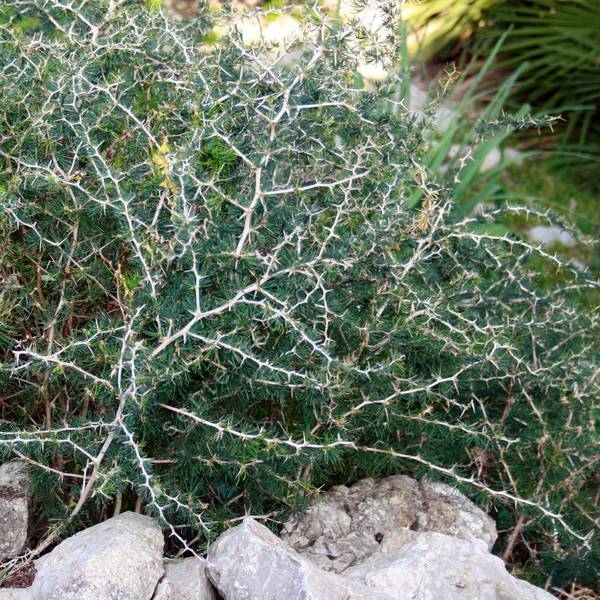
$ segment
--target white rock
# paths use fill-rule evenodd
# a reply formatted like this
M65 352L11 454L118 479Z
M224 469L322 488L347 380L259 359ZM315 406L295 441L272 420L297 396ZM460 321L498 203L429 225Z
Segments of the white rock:
M41 600L149 600L164 572L162 558L164 542L161 529L153 518L134 513L127 512L82 531L62 542L48 554L36 561L37 574L31 589L35 598Z
M493 147L486 155L484 159L480 168L480 172L485 172L490 170L494 168L499 165L502 158L502 153L498 147Z
M423 89L414 83L411 83L409 89L409 110L414 111L421 111L425 108L428 103L429 99L429 95L428 91Z
M28 513L29 495L28 488L29 482L24 464L20 461L11 461L0 466L0 563L10 560L22 552L27 541L28 525Z
M157 588L152 600L217 600L216 592L208 578L206 570L206 561L201 558L191 558L165 562L165 574Z
M491 548L496 538L496 530L494 521L464 496L449 486L442 484L432 484L424 480L420 482L405 476L393 476L379 481L364 479L350 487L336 486L320 497L306 513L286 523L280 534L294 549L322 568L339 573L365 559L379 550L380 543L391 533L400 528L412 528L421 531L435 531L468 540L480 545L485 551Z
M388 73L383 64L379 61L373 61L369 62L363 62L358 67L358 71L363 78L368 82L379 82L383 81L388 77Z
M523 164L525 159L524 154L520 151L514 148L504 148L504 160L509 163L519 165Z
M34 600L34 597L31 592L31 588L7 588L5 589L0 589L0 600Z
M575 240L571 234L560 227L554 226L540 226L536 226L528 230L527 235L531 241L540 243L546 245L551 245L555 243L559 243L568 247L573 247L575 244Z
M418 532L405 529L396 531L384 540L379 551L366 561L345 571L345 575L370 587L382 591L399 600L553 600L553 596L541 589L513 577L507 572L501 559L489 553L479 544L433 532Z
M229 600L393 600L388 595L370 589L359 583L319 569L298 554L261 524L247 518L240 525L225 532L211 545L208 555L208 569L209 577L222 595Z
M248 45L259 43L264 43L270 45L282 45L287 42L294 40L302 36L302 28L300 22L292 16L287 14L282 14L271 20L266 20L258 15L250 16L241 15L235 21L235 25L240 33L244 43Z
M446 102L444 105L440 106L436 113L434 125L435 129L441 134L445 133L450 126L460 118L460 114L453 106L451 102Z

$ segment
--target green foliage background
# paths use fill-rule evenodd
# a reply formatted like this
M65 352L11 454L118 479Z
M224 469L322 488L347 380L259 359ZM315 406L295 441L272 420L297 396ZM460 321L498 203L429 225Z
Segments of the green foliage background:
M461 62L461 68L466 68L466 57L473 56L486 58L498 42L502 41L500 53L493 66L497 80L503 81L511 73L520 73L510 93L516 108L524 101L551 114L560 114L564 121L556 127L555 134L560 134L552 145L556 157L552 169L577 171L577 176L598 189L600 131L598 127L598 104L600 97L600 37L596 34L600 27L600 3L586 0L513 0L501 2L494 0L464 0L453 2L446 0L427 0L414 5L409 12L409 23L419 42L418 49L421 60L443 60L451 56Z

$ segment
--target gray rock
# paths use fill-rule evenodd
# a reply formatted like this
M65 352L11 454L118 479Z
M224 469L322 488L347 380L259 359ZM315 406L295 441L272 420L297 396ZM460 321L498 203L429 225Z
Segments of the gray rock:
M11 461L0 466L0 564L17 556L24 550L27 539L29 517L28 512L29 499L28 488L29 481L24 464L20 461Z
M62 542L48 554L36 561L37 574L31 589L36 600L149 600L164 572L162 558L164 542L160 528L153 518L130 512L126 512L82 531Z
M525 155L520 151L514 148L504 148L504 160L509 163L519 165L523 164L525 159Z
M325 494L304 514L287 522L282 529L281 537L297 551L320 567L340 574L379 550L380 543L390 534L400 528L410 528L420 531L434 531L474 542L486 550L492 547L497 536L494 521L465 497L450 486L415 480L405 476L393 476L379 481L364 479L349 488L345 486L335 486Z
M398 600L553 600L553 596L541 589L511 576L506 570L502 560L488 552L479 544L433 532L417 532L407 529L399 529L382 542L379 551L359 565L350 568L345 572L346 576L377 590L383 591Z
M261 524L247 518L240 525L225 532L211 545L208 555L208 569L209 577L222 595L228 600L391 600L389 596L370 589L359 583L320 569L298 554Z
M571 234L562 228L555 226L543 226L539 225L532 228L527 231L527 236L531 241L540 243L546 245L551 245L557 243L567 247L572 247L576 244L575 240Z
M429 94L427 90L419 86L414 83L410 83L409 90L409 96L408 100L409 106L409 110L413 111L417 111L421 112L425 108L428 103L429 99Z
M4 589L0 589L0 600L34 600L34 597L31 592L31 588L6 588Z
M206 561L201 558L193 558L171 561L165 561L165 574L157 588L152 600L217 600L216 592L208 578L206 571Z
M500 148L494 146L486 155L482 163L480 168L480 172L485 172L490 170L498 166L502 159L502 154Z

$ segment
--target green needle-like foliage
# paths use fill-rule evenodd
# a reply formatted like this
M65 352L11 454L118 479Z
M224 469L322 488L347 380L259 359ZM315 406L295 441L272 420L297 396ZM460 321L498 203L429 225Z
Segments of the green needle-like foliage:
M39 516L63 531L137 505L161 519L174 545L183 547L207 540L245 513L277 521L320 486L393 473L408 473L453 482L500 518L507 541L513 529L536 548L535 563L551 574L568 558L574 567L554 580L584 579L592 560L594 446L592 408L599 391L598 314L590 299L598 285L569 265L496 227L503 210L493 208L465 218L453 207L467 157L456 163L455 176L438 180L425 161L435 121L435 104L420 117L406 110L394 92L403 76L396 70L394 12L391 4L376 39L310 14L302 38L279 49L244 45L235 32L208 51L203 45L204 19L177 23L132 1L10 0L0 10L0 183L1 229L0 362L1 452L31 463ZM353 84L361 55L384 61L391 75L387 82L369 91ZM36 28L24 35L16 25L33 18ZM490 134L507 125L490 123Z

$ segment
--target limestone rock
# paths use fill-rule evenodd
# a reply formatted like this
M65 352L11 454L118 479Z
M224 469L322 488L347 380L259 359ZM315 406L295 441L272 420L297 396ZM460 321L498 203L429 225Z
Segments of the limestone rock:
M27 541L28 525L28 507L29 503L28 490L28 477L24 465L21 461L11 461L0 466L0 563L10 560L22 552Z
M52 600L149 600L164 572L162 558L164 541L160 527L152 518L131 512L127 512L84 530L62 542L48 554L36 561L37 575L31 588L35 599Z
M332 573L321 570L295 552L284 542L271 533L267 528L247 517L240 525L225 532L211 545L208 555L208 569L209 577L222 595L229 600L392 600L389 596L370 589L363 585Z
M3 589L0 589L0 600L34 600L33 596L30 588L7 588Z
M201 558L191 558L165 562L165 574L157 588L152 600L217 600L217 595L206 573L206 561Z
M480 172L486 172L498 166L502 159L502 154L500 148L494 147L487 153L482 163L480 168Z
M400 528L410 528L420 531L434 531L474 542L486 550L491 548L496 538L496 528L493 520L464 496L449 486L414 480L405 476L393 476L382 480L364 479L349 487L336 485L320 498L306 513L286 523L280 535L297 551L320 567L339 573L365 559L378 550L381 542L390 534Z
M386 593L398 600L508 600L553 600L553 596L541 589L511 576L506 570L502 560L486 551L482 545L434 532L417 532L407 529L399 529L384 539L379 550L364 562L347 570L344 575L368 586Z
M527 236L531 241L540 243L544 245L551 245L558 243L566 247L575 247L576 241L569 232L556 226L545 226L539 225L527 230Z

